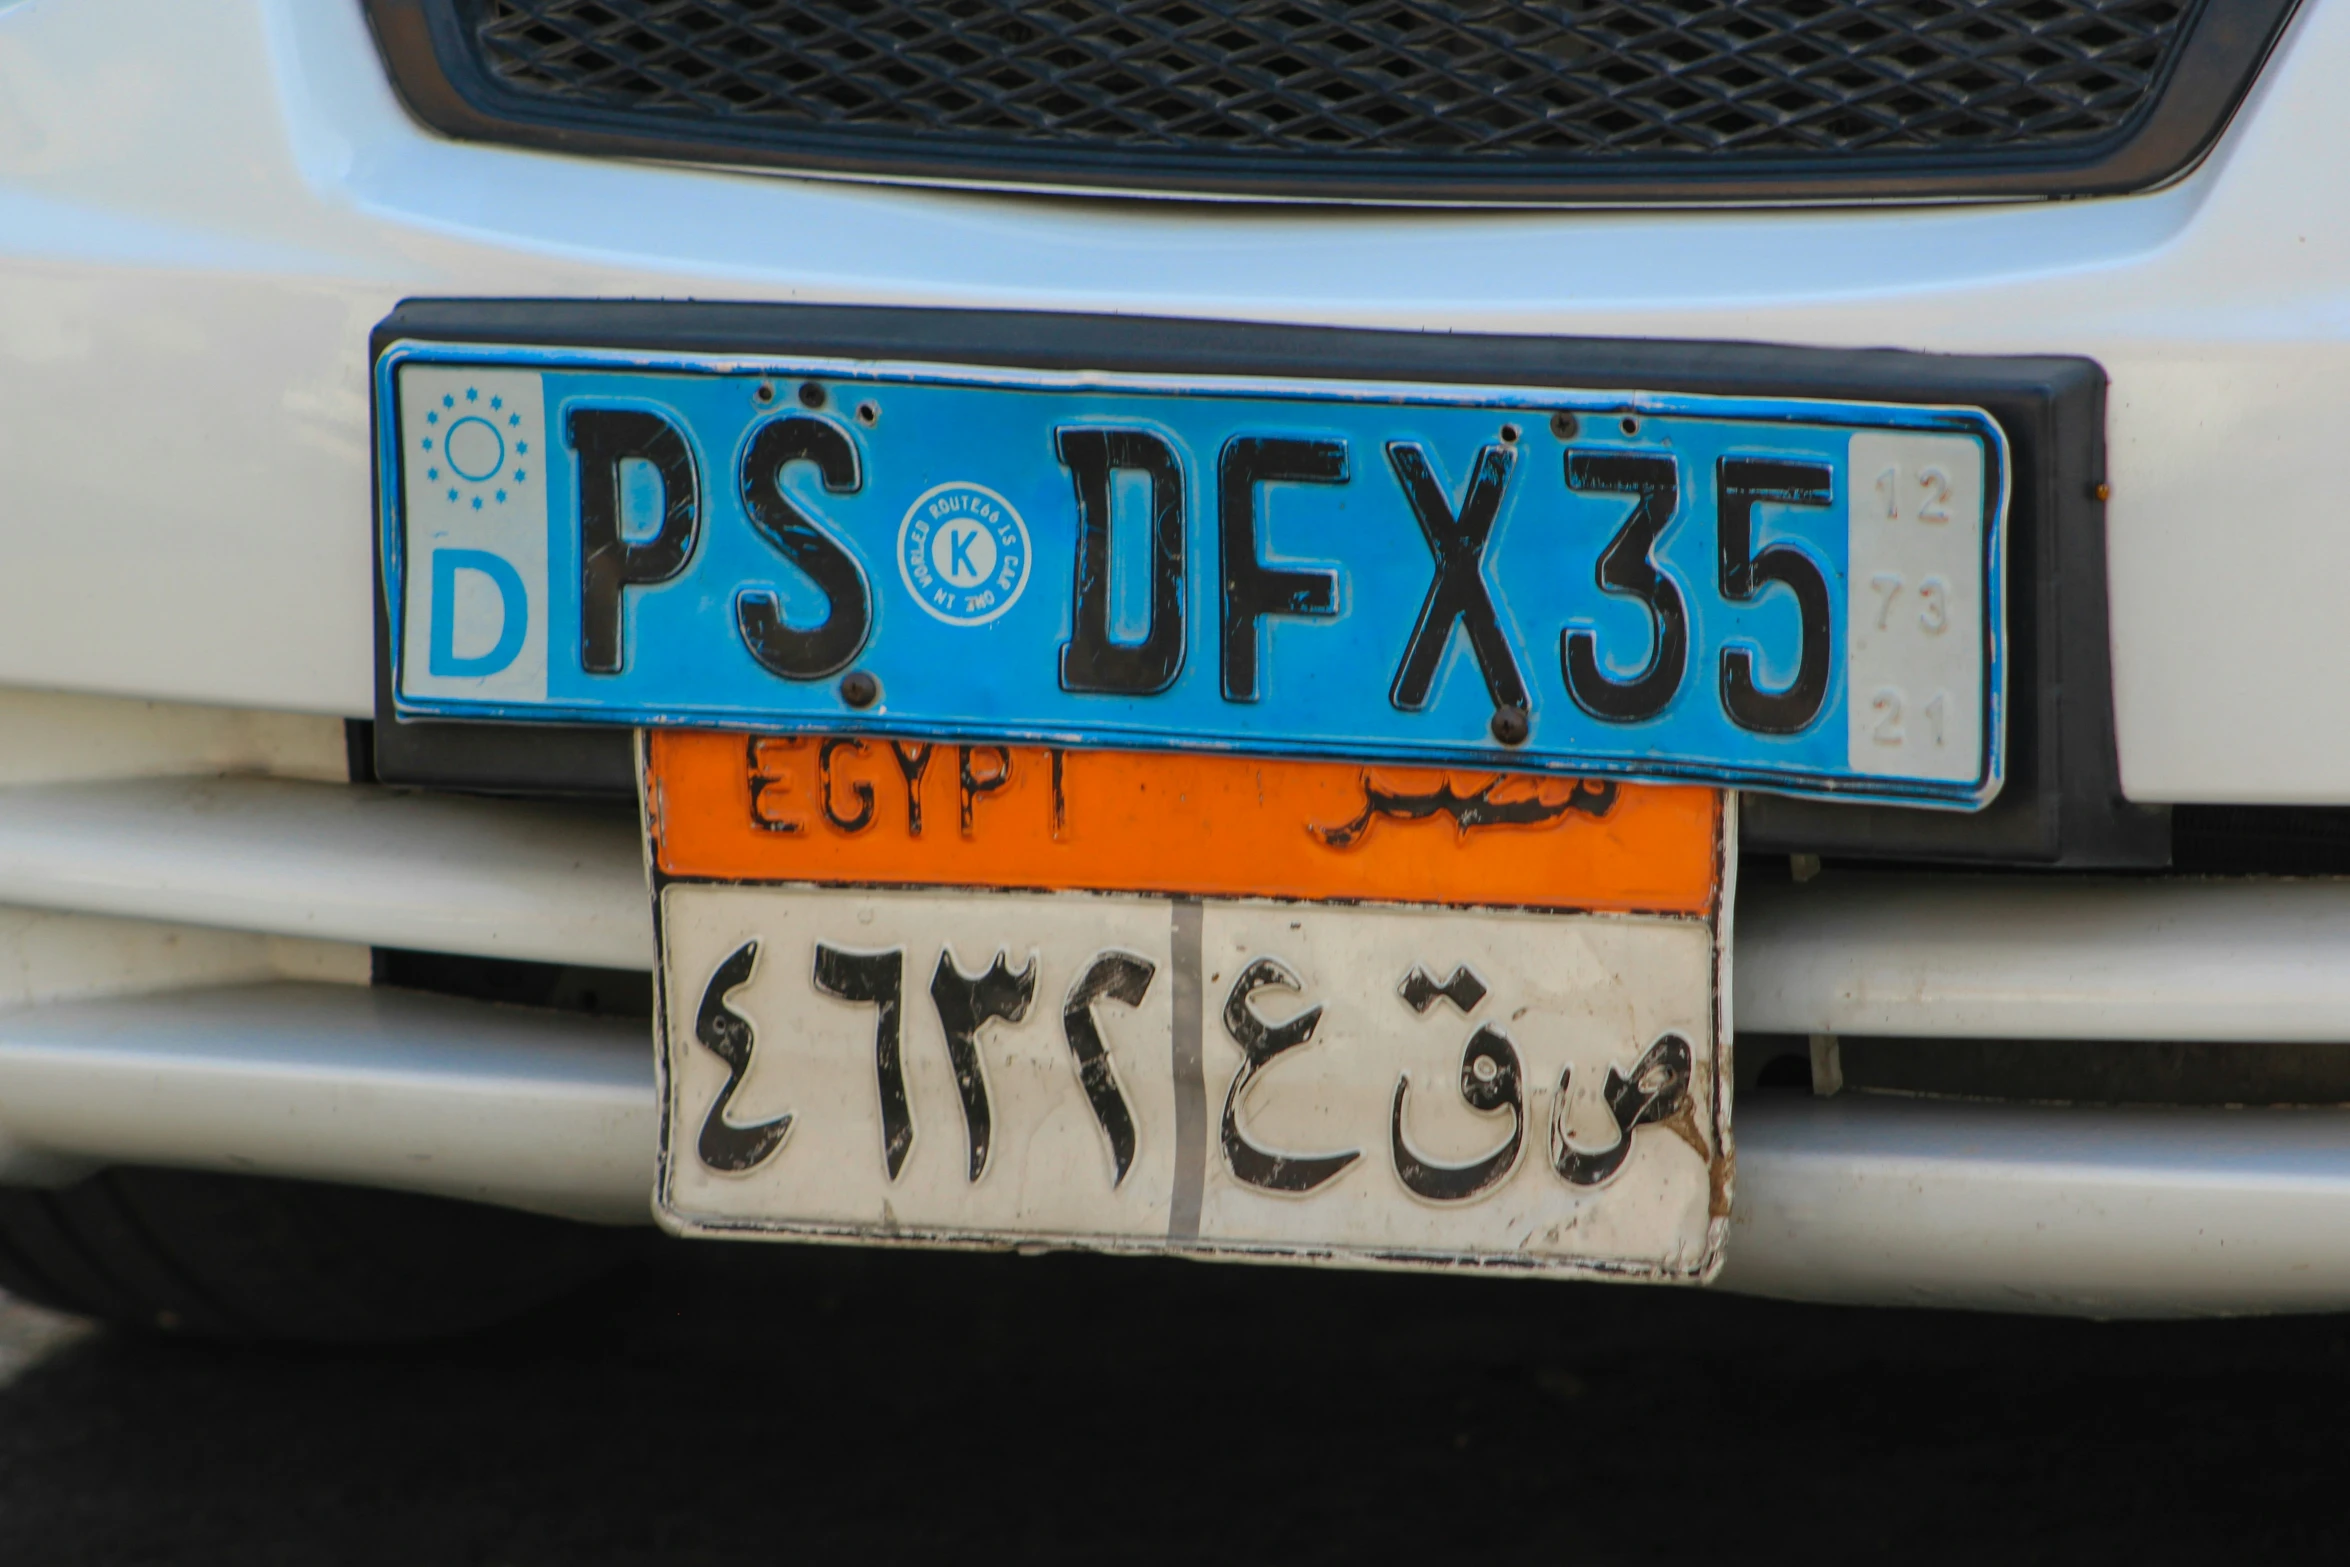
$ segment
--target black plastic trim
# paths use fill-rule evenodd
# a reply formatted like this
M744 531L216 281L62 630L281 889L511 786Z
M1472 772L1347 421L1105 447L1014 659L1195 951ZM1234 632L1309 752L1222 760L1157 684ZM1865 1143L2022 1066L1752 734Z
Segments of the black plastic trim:
M2122 1106L2350 1106L2350 1055L2333 1042L1837 1035L1835 1042L1841 1081L1836 1096L1880 1094L1987 1102ZM1813 1094L1809 1038L1798 1035L1747 1034L1737 1040L1742 1089L1793 1088Z
M2104 558L2104 371L2087 358L1967 356L1726 343L1419 333L1159 318L842 306L571 301L448 300L403 302L372 334L371 357L398 340L886 358L1044 369L1351 378L1732 395L1775 395L1981 407L2002 425L2014 460L2009 539L2009 724L2006 787L1989 808L1974 814L1745 795L1741 826L1747 849L1837 856L2078 867L2159 867L2169 860L2168 814L2122 802L2113 727ZM388 618L379 581L376 773L385 784L633 798L627 730L398 720L390 704Z
M2213 0L2196 18L2145 109L2120 132L2084 146L2053 150L2002 148L1975 154L1912 153L1805 158L1592 160L1570 165L1472 166L1458 160L1075 149L902 134L670 125L627 113L554 104L507 88L482 68L465 41L463 19L447 0L361 0L399 96L419 122L450 137L581 155L771 168L844 177L1094 192L1178 193L1277 200L1428 204L1721 204L2032 198L2118 194L2151 188L2176 177L2203 156L2226 127L2300 0Z

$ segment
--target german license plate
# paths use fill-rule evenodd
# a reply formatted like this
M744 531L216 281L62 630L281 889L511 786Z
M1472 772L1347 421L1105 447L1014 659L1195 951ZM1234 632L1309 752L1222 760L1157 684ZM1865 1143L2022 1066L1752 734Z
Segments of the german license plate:
M378 358L382 541L398 711L414 716L582 721L1233 753L1653 778L1973 809L1997 792L2002 766L2004 438L1982 411L1892 404L1419 384L1046 372L910 363L400 343Z
M1722 921L1734 818L1721 791L1584 778L894 740L670 730L646 734L645 797L660 938L662 1143L656 1209L676 1232L1298 1258L1377 1266L1477 1266L1697 1281L1719 1266L1731 1167Z

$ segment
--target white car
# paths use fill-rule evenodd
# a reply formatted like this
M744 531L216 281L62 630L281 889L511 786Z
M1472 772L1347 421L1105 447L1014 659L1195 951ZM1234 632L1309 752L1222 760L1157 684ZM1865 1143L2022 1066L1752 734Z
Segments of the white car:
M613 1232L1120 1252L1667 1282L1824 1300L2130 1315L2343 1308L2350 1294L2350 640L2341 455L2350 223L2328 169L2350 150L2350 11L2318 0L246 0L241 0L0 0L0 1286L77 1311L199 1332L362 1337L458 1329L542 1299L613 1254Z

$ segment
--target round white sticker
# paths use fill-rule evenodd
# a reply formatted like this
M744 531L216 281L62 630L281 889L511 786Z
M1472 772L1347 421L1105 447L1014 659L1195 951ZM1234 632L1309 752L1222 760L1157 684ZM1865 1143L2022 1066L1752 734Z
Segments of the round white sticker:
M933 487L916 500L901 522L897 553L900 576L910 594L933 618L955 625L980 625L998 618L1018 600L1028 580L1032 552L1025 522L1007 500L989 488L958 480Z

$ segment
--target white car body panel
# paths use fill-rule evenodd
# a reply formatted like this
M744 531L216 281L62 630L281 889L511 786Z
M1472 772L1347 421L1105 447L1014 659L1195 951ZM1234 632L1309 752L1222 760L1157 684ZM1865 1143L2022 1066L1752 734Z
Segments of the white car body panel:
M416 126L394 99L355 0L31 0L0 12L0 458L12 477L17 567L0 580L0 682L358 716L372 708L365 331L406 296L624 296L1093 310L1441 330L1695 338L2095 357L2110 373L2112 631L2121 764L2128 795L2142 801L2350 803L2350 684L2339 680L2335 584L2350 575L2350 533L2333 522L2350 300L2350 211L2328 198L2334 149L2350 149L2350 13L2307 5L2213 156L2172 188L2138 197L2043 204L1833 210L1414 212L973 194L573 159L448 142Z

